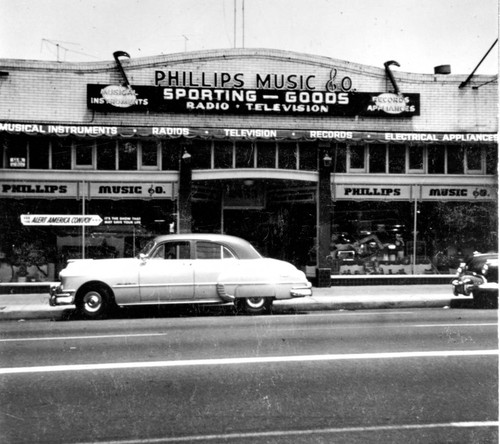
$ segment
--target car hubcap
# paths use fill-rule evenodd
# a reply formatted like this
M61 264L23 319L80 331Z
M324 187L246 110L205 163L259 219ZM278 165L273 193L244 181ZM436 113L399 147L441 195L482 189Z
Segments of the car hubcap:
M98 293L94 292L90 292L85 295L83 300L84 304L86 310L90 312L94 312L98 311L101 306L102 301L101 297Z
M265 303L265 299L263 298L253 297L255 298L248 298L247 301L248 306L252 308L259 308L263 307Z

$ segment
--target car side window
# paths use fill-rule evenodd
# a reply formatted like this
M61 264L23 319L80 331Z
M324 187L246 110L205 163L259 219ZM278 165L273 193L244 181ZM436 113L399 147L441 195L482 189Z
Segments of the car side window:
M234 256L230 250L226 247L222 245L211 242L201 241L196 243L196 259L227 259L234 258Z
M164 242L166 243L159 244L151 256L152 259L179 260L186 259L190 259L190 246L189 242Z

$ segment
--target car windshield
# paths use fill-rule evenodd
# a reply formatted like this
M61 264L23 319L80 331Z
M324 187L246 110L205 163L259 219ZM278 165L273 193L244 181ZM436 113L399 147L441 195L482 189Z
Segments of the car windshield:
M144 255L149 256L150 252L151 252L155 245L155 241L154 240L150 240L140 251L139 254L136 255L137 258L140 258L141 255Z

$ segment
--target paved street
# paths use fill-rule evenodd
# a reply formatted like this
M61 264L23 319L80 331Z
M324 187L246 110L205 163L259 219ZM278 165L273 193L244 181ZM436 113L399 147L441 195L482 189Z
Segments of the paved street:
M391 310L309 312L263 316L216 316L167 315L160 317L125 317L103 321L39 322L2 322L0 344L0 383L2 402L2 442L50 443L99 442L155 443L162 442L258 442L266 443L355 442L496 442L498 438L498 369L497 312L492 310L399 308Z

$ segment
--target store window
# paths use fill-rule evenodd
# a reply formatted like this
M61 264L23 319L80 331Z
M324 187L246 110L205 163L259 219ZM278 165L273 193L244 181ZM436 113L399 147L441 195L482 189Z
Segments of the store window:
M49 169L49 139L36 137L31 137L28 142L29 146L29 169Z
M116 170L116 142L113 140L98 140L96 144L97 170Z
M491 175L498 175L498 147L496 144L486 145L486 174Z
M91 168L93 165L93 141L77 141L75 148L75 164L77 168Z
M365 171L365 145L349 145L349 170L357 170L361 172Z
M295 142L279 142L278 145L278 168L283 169L297 169L297 146Z
M252 142L237 141L235 145L235 168L254 168L254 146Z
M257 154L257 168L276 168L276 144L269 142L256 142Z
M72 144L71 140L65 139L53 139L51 142L51 165L52 169L60 170L71 169L71 154Z
M424 162L423 146L415 145L411 145L409 148L409 168L410 172L423 172Z
M347 173L347 145L344 143L338 143L332 157L333 157L333 169L334 173Z
M179 170L179 164L181 149L181 144L180 140L176 139L170 140L165 140L161 142L162 169L163 170L172 170L176 171Z
M27 141L26 137L20 136L6 136L3 143L4 149L6 153L6 167L14 169L23 169L27 168Z
M389 174L401 174L405 173L406 169L406 145L390 145L388 151L389 156L388 163Z
M465 153L465 149L463 147L453 146L448 146L447 153L447 174L464 174Z
M218 142L214 144L214 168L219 169L228 169L233 167L233 142Z
M312 142L307 142L299 144L299 160L300 170L313 171L317 171L317 144Z
M429 145L427 151L427 170L428 174L445 174L445 158L446 150L444 146L440 145Z
M212 158L211 141L201 140L192 140L190 144L185 146L188 153L191 154L191 163L193 169L210 169L212 165Z
M368 146L369 154L369 173L386 173L386 144L372 144Z
M472 173L480 173L482 169L481 166L481 153L482 149L478 146L470 146L465 148L466 158L467 172Z
M137 142L127 141L120 141L118 145L118 164L119 170L137 170L137 155L138 151L137 146Z
M141 143L141 166L146 168L155 169L158 167L158 145L156 141L152 140L142 140Z

